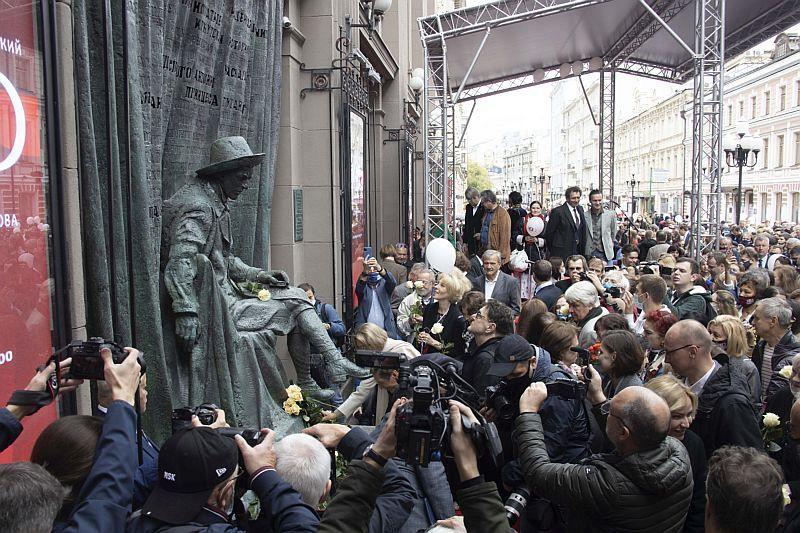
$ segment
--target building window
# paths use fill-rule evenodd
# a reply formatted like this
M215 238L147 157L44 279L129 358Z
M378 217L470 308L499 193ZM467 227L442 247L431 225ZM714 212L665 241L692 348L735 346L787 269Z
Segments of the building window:
M764 169L769 168L769 138L764 138L763 141L762 161Z
M777 135L777 160L776 167L783 167L784 145L784 135Z
M751 118L754 119L756 118L757 108L757 97L752 95L751 100Z
M799 80L795 82L795 85L796 101L795 104L796 106L800 106L800 80Z
M800 166L800 132L794 132L794 166Z
M745 118L744 115L744 102L745 101L741 100L739 101L739 105L738 116L739 120L743 120Z
M765 94L765 98L764 115L769 115L770 111L771 95L770 91L766 91Z
M784 111L786 108L786 86L781 86L780 88L779 99L779 111Z
M732 125L732 105L728 105L727 108L727 124L728 126Z

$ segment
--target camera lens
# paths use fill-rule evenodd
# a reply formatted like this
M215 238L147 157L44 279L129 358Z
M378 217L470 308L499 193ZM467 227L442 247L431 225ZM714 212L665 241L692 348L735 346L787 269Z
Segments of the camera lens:
M514 405L503 395L498 395L494 397L493 408L499 418L503 420L510 420L514 418L515 412Z
M510 526L513 526L518 520L522 512L525 508L530 497L529 491L523 487L518 487L509 497L506 501L504 506L506 511L506 516Z

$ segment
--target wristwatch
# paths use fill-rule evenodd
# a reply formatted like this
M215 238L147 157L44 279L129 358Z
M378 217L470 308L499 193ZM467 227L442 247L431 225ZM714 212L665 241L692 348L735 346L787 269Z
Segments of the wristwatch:
M362 459L368 458L377 463L380 467L384 467L387 463L388 459L385 458L373 450L373 446L371 444L365 451L362 457Z

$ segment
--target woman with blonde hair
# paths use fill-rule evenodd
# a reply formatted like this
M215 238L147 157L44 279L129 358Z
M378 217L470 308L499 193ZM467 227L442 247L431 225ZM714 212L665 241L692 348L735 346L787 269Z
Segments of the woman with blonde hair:
M692 497L684 526L684 531L703 531L705 507L705 481L707 469L704 444L701 438L689 429L697 410L698 401L697 397L689 388L673 375L662 375L649 381L645 386L663 399L668 405L671 417L668 435L682 441L689 455L693 476L694 485Z
M466 354L466 344L463 336L466 330L466 322L460 311L458 303L466 292L471 291L472 285L464 273L456 268L448 274L440 274L433 295L433 301L425 307L423 314L422 330L417 337L422 344L420 349L421 353L440 352L459 359Z
M736 301L732 293L726 289L719 289L714 292L711 297L711 305L716 311L718 316L725 315L736 317L738 320L740 314L736 306Z
M731 366L737 366L748 382L748 393L755 407L760 405L761 384L757 368L748 356L753 351L748 339L748 335L742 322L736 317L728 315L719 315L708 323L707 329L711 335L715 346L712 350L712 354L715 360L723 362L726 358Z
M323 417L323 421L332 421L342 418L346 420L354 414L362 405L367 404L365 410L375 414L375 423L380 422L389 407L389 396L397 387L398 372L396 370L372 369L373 377L363 380L352 394L339 406L332 413L328 413ZM356 349L396 353L404 355L411 360L421 354L409 343L389 338L387 332L378 326L369 322L363 324L356 329L352 341Z

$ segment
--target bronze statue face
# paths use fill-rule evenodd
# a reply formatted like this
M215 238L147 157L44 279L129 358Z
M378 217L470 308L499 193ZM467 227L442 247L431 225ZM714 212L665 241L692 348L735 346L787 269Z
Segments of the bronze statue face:
M226 197L232 200L237 199L243 191L247 189L249 181L251 177L252 168L237 168L226 172L220 173L217 178Z

